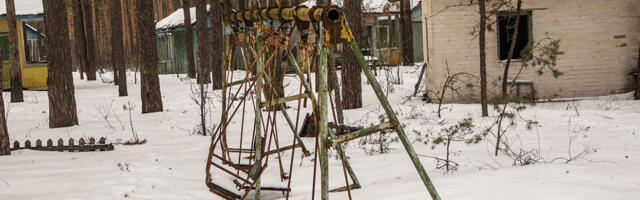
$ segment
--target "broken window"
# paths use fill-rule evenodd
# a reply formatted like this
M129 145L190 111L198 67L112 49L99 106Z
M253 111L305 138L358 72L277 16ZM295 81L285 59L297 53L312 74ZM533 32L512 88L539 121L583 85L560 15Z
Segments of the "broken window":
M504 60L508 59L508 57L515 28L516 17L517 15L520 19L518 27L518 34L513 54L512 59L520 59L522 50L524 50L532 38L531 34L532 30L531 21L531 11L527 12L522 12L518 14L513 12L509 12L499 13L497 16L498 40L498 48L499 50L498 55L500 60Z
M44 22L41 20L34 21L27 21L22 23L23 29L23 33L25 54L26 64L32 64L45 63L47 62L46 53L46 47L44 42L45 36L41 30L44 30Z

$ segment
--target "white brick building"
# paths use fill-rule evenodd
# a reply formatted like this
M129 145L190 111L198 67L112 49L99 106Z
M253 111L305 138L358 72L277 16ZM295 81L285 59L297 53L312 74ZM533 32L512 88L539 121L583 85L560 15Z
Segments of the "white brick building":
M537 98L596 96L629 92L633 90L634 78L630 74L636 69L640 35L640 0L523 0L521 26L526 26L520 36L535 41L544 38L549 34L552 38L561 40L559 54L556 67L565 74L556 80L549 72L539 77L534 69L526 69L517 80L534 81ZM479 42L477 36L472 34L479 23L478 0L423 0L424 57L428 65L426 76L427 89L436 94L440 92L447 76L446 63L448 63L451 72L466 72L479 76ZM500 94L501 79L505 62L500 60L500 42L505 43L499 36L500 27L495 23L487 33L486 43L489 96ZM461 102L479 102L479 87L471 89L461 89L460 96L447 94L446 101ZM510 69L509 81L521 67L520 63L515 61ZM492 17L491 21L495 21L496 14ZM479 85L479 80L473 83Z

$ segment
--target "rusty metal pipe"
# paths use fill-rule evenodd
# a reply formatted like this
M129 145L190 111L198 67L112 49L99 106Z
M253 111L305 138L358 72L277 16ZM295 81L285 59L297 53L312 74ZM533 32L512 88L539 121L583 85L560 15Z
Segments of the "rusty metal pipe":
M278 7L256 9L236 12L229 14L224 17L225 22L230 23L248 22L255 21L262 19L276 19L292 21L293 20L298 20L306 22L314 22L326 20L329 20L333 22L340 20L343 14L342 10L336 6L316 6L312 8L309 8L305 6L299 6L295 7L276 8Z

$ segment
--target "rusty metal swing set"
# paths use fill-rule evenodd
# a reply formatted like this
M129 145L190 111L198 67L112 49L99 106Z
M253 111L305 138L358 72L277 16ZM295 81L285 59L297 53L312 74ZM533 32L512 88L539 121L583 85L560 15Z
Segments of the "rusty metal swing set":
M310 8L303 6L296 7L268 7L227 13L224 17L224 26L229 25L233 31L231 35L224 35L223 67L222 112L220 124L212 136L206 167L206 184L211 192L226 199L246 199L253 190L256 199L261 199L261 191L276 191L286 193L287 200L291 189L291 178L295 149L300 148L305 157L312 155L297 133L302 100L310 99L316 134L314 158L313 185L312 192L315 193L316 173L319 159L321 183L321 199L325 200L329 198L329 192L347 192L351 200L351 190L361 187L341 145L355 139L386 130L395 130L432 199L439 200L439 195L423 167L394 112L359 48L344 17L342 9L336 6L317 6ZM327 46L341 44L351 49L390 121L352 132L336 135L328 123L328 111L330 105L335 120L332 97L328 91L327 76ZM277 93L285 93L276 89L277 79L276 65L292 67L300 81L299 94L283 97ZM328 148L335 148L342 162L344 178L346 183L344 187L329 190ZM260 185L271 156L277 157L281 183L286 182L287 187L268 187ZM310 84L310 65L304 72L291 49L295 46L299 51L310 51L314 61L304 64L317 66L317 95ZM279 113L283 116L294 137L290 146L282 146L280 142L277 119ZM239 141L230 141L227 130L238 120L240 121ZM285 102L297 101L297 110L295 123L287 111ZM246 72L242 80L233 80L235 67L242 66ZM245 127L247 109L254 109L255 113L252 125ZM316 42L309 42L302 33L306 30L312 31L318 36ZM292 151L287 173L281 155L287 151ZM304 38L295 43L288 41L293 32ZM250 139L243 133L252 128ZM238 47L232 50L231 43ZM249 141L251 145L242 145ZM241 62L233 62L239 58Z

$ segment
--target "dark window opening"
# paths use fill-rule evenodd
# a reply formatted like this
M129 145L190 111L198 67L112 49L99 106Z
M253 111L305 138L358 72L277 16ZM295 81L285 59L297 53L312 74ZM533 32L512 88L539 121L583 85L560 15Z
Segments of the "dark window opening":
M498 37L499 59L504 60L508 59L508 57L515 28L516 17L516 13L502 13L497 15ZM519 14L520 20L518 27L518 35L516 41L515 48L513 54L512 59L520 59L522 50L524 50L528 44L531 40L531 12L522 12Z

